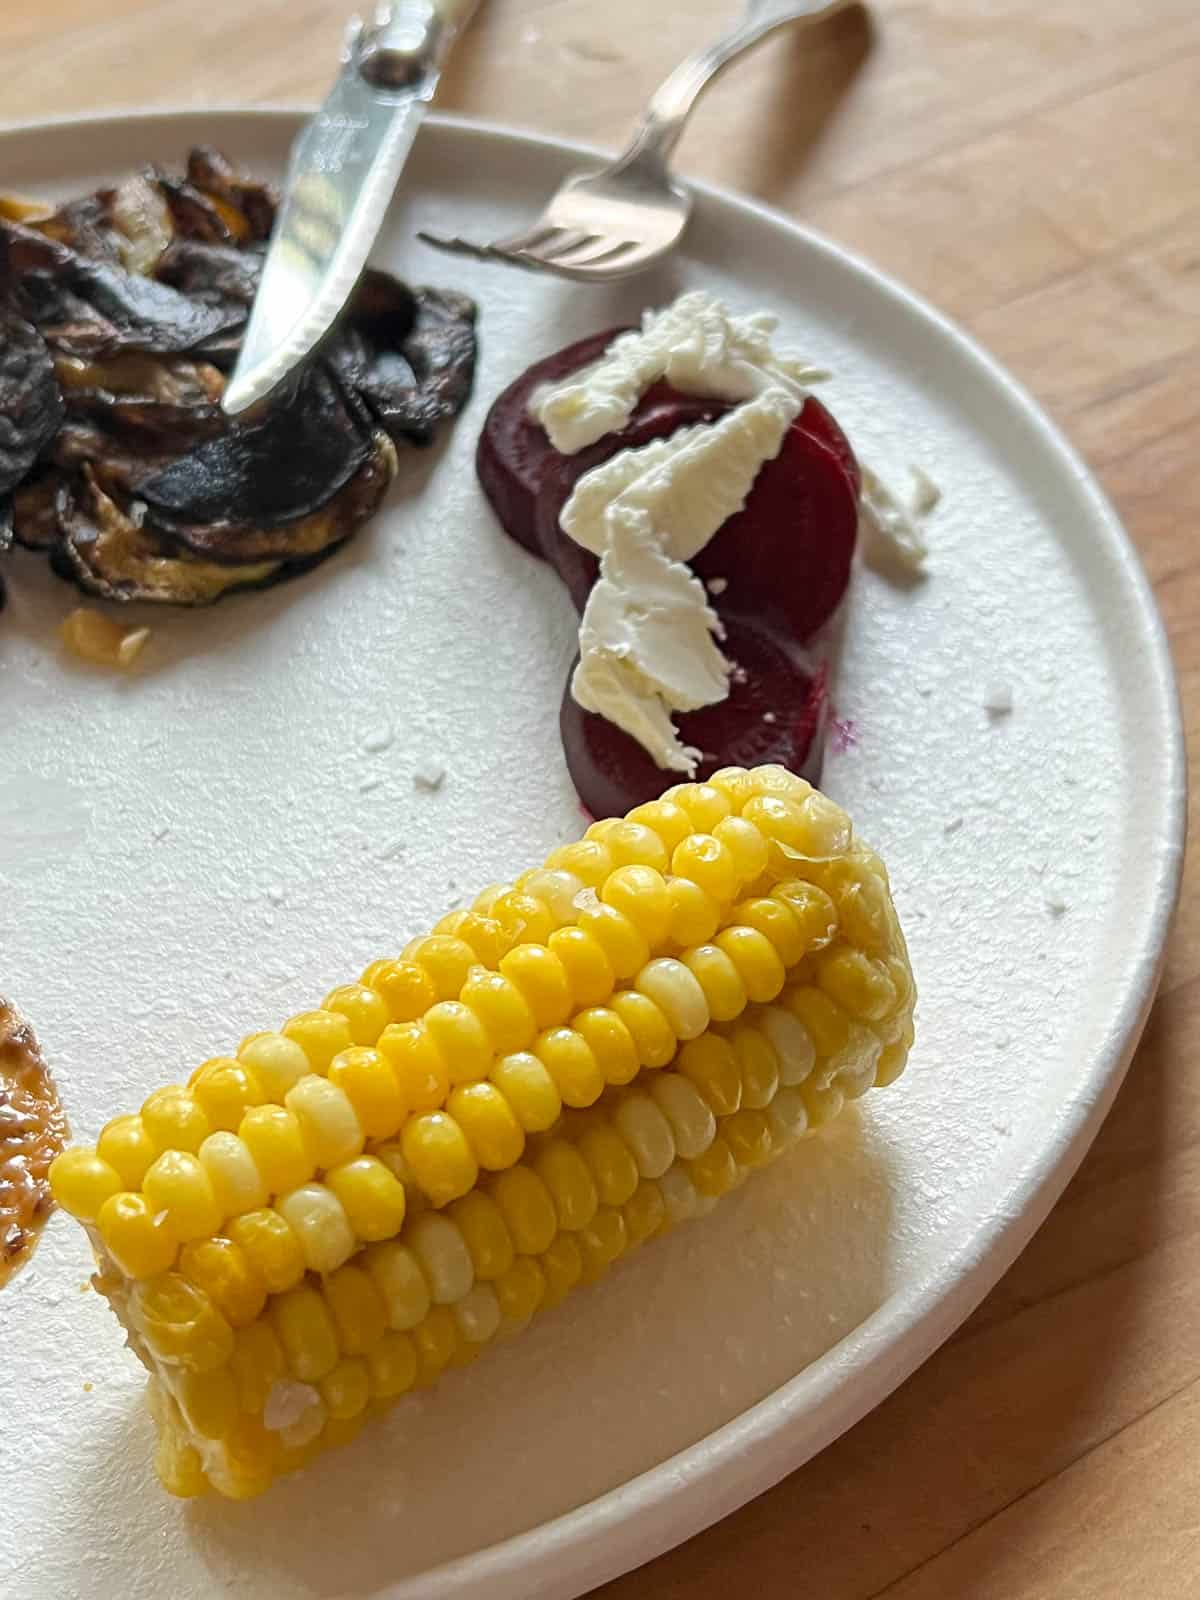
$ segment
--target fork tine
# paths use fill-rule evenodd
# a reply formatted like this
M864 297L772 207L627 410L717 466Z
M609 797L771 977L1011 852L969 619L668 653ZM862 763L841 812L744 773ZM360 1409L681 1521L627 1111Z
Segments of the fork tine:
M524 248L520 253L535 255L545 262L555 262L577 250L594 242L599 237L580 229L560 229L556 232L560 235Z
M567 231L546 221L540 221L531 227L519 233L493 241L489 248L494 251L507 255L517 255L531 252Z
M615 265L618 259L637 247L635 242L607 236L590 236L583 244L568 251L559 252L552 258L556 266L574 268L588 266Z

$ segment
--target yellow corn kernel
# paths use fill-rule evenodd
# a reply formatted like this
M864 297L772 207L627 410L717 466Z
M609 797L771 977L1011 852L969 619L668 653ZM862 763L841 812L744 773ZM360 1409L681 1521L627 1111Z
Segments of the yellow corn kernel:
M671 1127L661 1110L646 1093L635 1091L628 1094L613 1110L613 1125L630 1150L642 1179L656 1179L668 1170L675 1159L676 1153Z
M709 786L720 791L729 802L734 811L738 811L743 805L757 793L752 773L741 767L727 767L717 770L708 780Z
M393 1330L402 1331L416 1327L428 1313L431 1302L429 1285L415 1255L407 1246L391 1241L371 1247L362 1254L361 1261L383 1300L389 1325Z
M81 1146L65 1150L54 1159L48 1172L57 1202L72 1215L83 1221L94 1222L105 1202L122 1191L122 1182L119 1172L94 1150Z
M156 1214L165 1212L173 1235L180 1243L214 1234L223 1220L210 1179L203 1165L196 1156L180 1150L168 1149L147 1169L142 1188L143 1195Z
M209 1372L182 1371L176 1382L179 1405L192 1431L202 1437L216 1440L223 1437L238 1416L239 1405L236 1387L232 1374L225 1368Z
M838 1054L849 1042L849 1020L832 999L820 989L810 986L801 986L788 991L783 1000L789 1012L803 1024L819 1057L830 1057Z
M155 1356L168 1366L200 1372L219 1370L231 1359L235 1346L235 1335L229 1323L204 1290L177 1272L165 1271L139 1283L130 1298L133 1317Z
M427 1212L414 1220L407 1233L407 1242L417 1259L430 1286L434 1304L452 1304L469 1291L474 1281L474 1271L471 1255L461 1232L445 1214Z
M198 1158L209 1179L218 1211L224 1219L266 1205L271 1196L246 1144L237 1134L222 1130L211 1134L201 1145Z
M473 910L450 913L435 925L435 932L456 938L470 946L477 961L486 967L494 969L508 946L507 937L498 924L485 914Z
M553 1028L542 1033L534 1043L534 1052L547 1068L565 1105L575 1107L591 1106L601 1096L605 1086L605 1076L592 1050L581 1034L570 1028Z
M447 1208L446 1217L458 1228L471 1257L475 1278L481 1281L492 1281L501 1277L511 1269L515 1258L513 1243L499 1208L493 1199L482 1190L476 1189Z
M649 828L658 836L668 853L672 852L682 839L693 831L695 824L681 807L666 798L641 805L628 814L627 820Z
M492 1082L485 1081L461 1086L451 1092L446 1109L465 1134L475 1160L482 1169L501 1172L519 1161L526 1145L524 1130L503 1092Z
M367 1353L366 1360L372 1395L379 1399L396 1398L408 1392L416 1382L418 1365L416 1348L410 1336L400 1332L389 1332Z
M264 1103L265 1094L257 1075L250 1067L232 1058L215 1058L201 1065L192 1075L189 1086L196 1102L205 1114L212 1129L235 1133L247 1108Z
M636 822L617 819L605 834L603 842L610 852L615 869L625 866L647 866L665 875L668 865L668 852L663 842L652 829Z
M756 1023L775 1051L778 1062L780 1084L785 1087L795 1087L805 1081L812 1072L816 1062L816 1052L810 1032L793 1012L781 1005L763 1007L756 1017Z
M141 1116L146 1133L160 1153L172 1150L194 1154L211 1129L208 1119L189 1090L179 1086L169 1086L152 1094L143 1105Z
M631 1248L654 1236L666 1223L666 1209L662 1193L657 1182L643 1181L622 1208L628 1240Z
M753 883L766 872L769 862L769 847L766 839L752 823L740 816L730 816L719 822L711 831L713 835L729 853L733 860L738 879L742 885Z
M674 851L671 863L672 871L676 876L692 880L709 896L721 904L726 904L733 900L740 886L740 880L733 854L722 842L710 834L695 833L688 836Z
M70 612L60 625L59 633L62 643L69 652L91 665L113 668L129 668L139 656L151 634L150 627L124 627L108 616L89 608L77 607Z
M355 1262L340 1267L326 1278L323 1286L327 1304L334 1322L341 1350L348 1355L357 1355L368 1351L383 1337L388 1325L388 1312L384 1298L370 1274Z
M239 1402L243 1412L253 1416L261 1415L274 1384L285 1377L287 1369L283 1349L269 1319L261 1316L257 1321L237 1330L229 1366L237 1387Z
M626 1024L617 1012L607 1007L593 1007L576 1015L573 1021L574 1030L590 1049L606 1082L611 1085L621 1085L631 1082L637 1074L640 1065L637 1046Z
M595 1006L608 1001L617 980L603 947L594 936L578 926L561 927L551 936L548 947L561 964L565 972L572 1006L576 1008Z
M671 877L667 883L670 906L669 936L672 943L683 949L709 942L721 925L721 907L696 883L687 877Z
M501 971L523 997L529 1008L538 1028L552 1027L565 1021L573 1009L573 997L567 969L551 948L532 944L524 944L515 947L501 959ZM517 1043L497 1043L497 1049L503 1053L525 1048L533 1035L526 1035Z
M760 1029L744 1024L734 1029L727 1037L737 1059L742 1082L741 1105L749 1109L758 1110L765 1109L773 1099L780 1082L778 1057L770 1041Z
M357 1046L336 1055L328 1069L328 1081L344 1093L352 1106L366 1139L385 1139L394 1135L401 1125L408 1110L391 1063L376 1049Z
M264 1032L251 1037L239 1047L238 1061L254 1071L267 1101L282 1104L293 1087L312 1073L312 1065L306 1052L297 1041L281 1033Z
M692 831L711 834L715 826L731 814L732 807L728 797L720 788L708 783L686 783L669 788L662 797L683 810L690 820Z
M532 1053L522 1052L502 1057L492 1068L491 1080L504 1096L519 1124L526 1133L543 1132L554 1125L562 1111L562 1100L553 1078L542 1061Z
M183 1499L198 1497L208 1493L209 1483L199 1453L191 1446L181 1442L182 1424L175 1428L159 1427L155 1448L154 1465L156 1473L163 1485L172 1496Z
M311 1182L278 1199L276 1209L291 1228L299 1241L307 1269L328 1274L344 1263L355 1250L357 1242L345 1212L337 1198L325 1184Z
M217 1236L188 1242L179 1252L178 1271L205 1294L231 1327L236 1329L247 1326L259 1316L266 1301L266 1287L247 1255L229 1238Z
M629 1242L625 1221L622 1210L601 1205L589 1225L579 1232L578 1237L584 1269L583 1281L593 1281L626 1252Z
M503 1318L507 1323L520 1324L528 1320L541 1306L546 1294L546 1281L542 1269L536 1260L528 1256L518 1256L508 1270L496 1279L494 1285Z
M462 989L462 1003L470 1009L482 1026L488 1042L488 1054L506 1054L524 1049L535 1036L538 1026L534 1011L511 973L493 971L475 965ZM475 1076L484 1076L485 1068Z
M722 1117L729 1116L741 1107L742 1083L737 1056L728 1041L715 1033L709 1033L682 1046L675 1063L680 1074L692 1082L716 1115Z
M693 973L679 961L672 958L660 958L647 964L636 976L635 988L654 1002L662 1012L677 1040L687 1040L699 1037L708 1028L710 1017L704 992Z
M559 927L572 923L575 915L574 903L577 896L586 887L582 879L567 871L542 867L534 869L522 875L515 887L521 892L531 895L549 909Z
M617 980L631 977L643 967L649 958L650 952L647 942L636 926L620 911L597 900L593 903L584 899L578 909L578 926L593 937L602 947Z
M97 1145L97 1154L117 1171L124 1188L136 1191L140 1189L145 1172L159 1153L148 1133L140 1116L136 1113L117 1117L108 1122L102 1130Z
M534 1159L533 1168L550 1191L558 1218L558 1226L573 1234L591 1221L600 1202L590 1168L576 1147L562 1139L550 1139Z
M405 959L416 963L427 973L434 987L437 1001L457 1000L471 968L479 961L476 953L470 944L461 938L445 934L435 934L412 942L405 951Z
M764 764L747 772L749 795L754 796L777 796L800 801L812 793L812 785L780 764Z
M878 1022L895 1010L897 999L896 989L886 968L858 950L843 948L826 952L818 963L817 980L820 987L841 1009L860 1022Z
M550 869L567 871L580 879L586 887L598 889L613 870L615 864L611 854L602 841L589 838L560 847L550 854L546 864Z
M316 1383L336 1366L339 1354L335 1326L324 1296L311 1286L304 1285L277 1296L270 1302L269 1313L292 1375L301 1382Z
M638 1186L639 1176L637 1165L626 1143L609 1123L600 1123L582 1132L577 1145L592 1174L600 1200L605 1206L622 1206L632 1195Z
M418 1020L439 998L436 986L428 971L415 961L392 960L374 963L363 975L362 982L383 997L389 1013L389 1020L395 1024Z
M902 1073L906 1064L910 1046L908 1042L903 1041L883 1049L877 1064L875 1080L876 1087L886 1087L895 1081Z
M305 1144L298 1118L285 1107L269 1104L249 1109L243 1118L238 1135L245 1145L269 1193L276 1194L298 1186L308 1180L314 1173L314 1161Z
M423 1026L445 1063L450 1085L474 1081L487 1076L494 1058L493 1045L479 1018L472 1009L458 1001L446 1001L432 1007L425 1017Z
M404 1186L381 1160L372 1155L362 1155L327 1172L325 1181L340 1203L357 1239L366 1243L391 1239L399 1233L405 1217L406 1201Z
M380 1036L377 1047L394 1071L402 1100L412 1112L432 1111L444 1104L450 1085L448 1066L442 1054L421 1023L391 1024Z
M299 1014L288 1021L282 1030L285 1037L300 1047L309 1062L310 1070L323 1074L336 1056L353 1046L354 1042L348 1018L339 1012L318 1009Z
M424 1385L434 1382L452 1361L459 1347L461 1337L452 1312L448 1306L435 1305L428 1315L412 1334L418 1361L418 1382Z
M127 1277L138 1279L152 1276L169 1268L175 1258L178 1242L166 1218L150 1205L142 1194L123 1191L105 1201L96 1219L96 1226L106 1250Z
M669 933L671 905L666 882L661 873L649 866L629 865L616 869L601 887L600 896L603 903L624 914L640 932L651 950L661 947Z
M836 938L839 927L839 913L832 898L822 888L803 879L788 879L773 885L771 897L785 904L794 915L800 927L806 954L824 949Z
M434 1111L411 1118L405 1125L401 1135L401 1150L412 1172L414 1181L435 1205L444 1205L466 1193L473 1187L478 1177L478 1166L469 1141L457 1121L445 1112Z
M730 959L739 972L750 1000L757 1004L772 1001L781 991L786 980L784 965L771 942L759 930L744 926L730 926L718 934L714 942Z
M752 928L768 940L779 956L785 968L794 967L808 952L800 921L787 903L776 897L760 897L743 901L735 907L731 916L732 924Z
M233 1219L227 1226L228 1236L242 1249L270 1293L280 1294L294 1287L304 1276L305 1262L299 1239L284 1218L274 1209L262 1208Z
M704 992L710 1015L714 1022L730 1021L742 1014L748 1001L746 989L737 968L726 953L715 945L709 944L696 947L682 955L682 961L696 978Z
M498 897L490 907L487 915L499 925L508 949L521 942L527 942L545 945L557 926L555 918L547 906L534 897L515 890L509 890Z
M499 1329L502 1318L500 1304L494 1288L489 1284L476 1284L464 1297L454 1304L453 1311L461 1337L470 1344L481 1345L493 1338Z
M543 1308L550 1308L560 1303L579 1282L583 1274L584 1264L579 1245L573 1234L559 1232L541 1253L538 1260L545 1284Z
M240 1414L221 1437L221 1450L209 1467L210 1482L222 1495L235 1500L252 1498L265 1491L282 1465L283 1449L279 1436L264 1427L259 1419Z
M521 1254L538 1255L547 1249L558 1230L558 1217L553 1195L544 1181L527 1165L519 1165L501 1174L494 1180L490 1192L498 1207L517 1251Z
M761 1110L742 1109L722 1122L721 1132L738 1166L745 1168L763 1167L770 1159L773 1151L769 1122Z
M349 1026L353 1043L360 1046L374 1046L381 1032L392 1020L389 1007L381 994L362 984L347 984L335 988L323 1001L322 1008L345 1017Z
M363 1149L364 1133L349 1097L334 1082L316 1075L310 1075L303 1078L290 1089L285 1098L285 1106L297 1118L305 1146L316 1169L327 1169L351 1159Z
M693 1083L681 1073L670 1072L655 1075L649 1083L648 1092L669 1123L678 1156L691 1159L703 1153L708 1147L716 1133L716 1120L707 1101Z
M811 1079L802 1084L800 1091L804 1100L809 1126L815 1128L835 1119L844 1110L845 1096L839 1085L833 1084L823 1087Z
M654 1000L636 990L615 992L609 1007L626 1026L633 1040L641 1066L653 1069L664 1067L673 1059L677 1046L677 1039L665 1014Z
M688 1175L699 1194L712 1198L717 1198L729 1191L737 1183L738 1171L736 1162L728 1144L722 1135L718 1135L704 1153L687 1164Z
M808 1116L802 1088L783 1086L779 1091L765 1113L771 1131L773 1146L777 1150L786 1148L807 1130Z

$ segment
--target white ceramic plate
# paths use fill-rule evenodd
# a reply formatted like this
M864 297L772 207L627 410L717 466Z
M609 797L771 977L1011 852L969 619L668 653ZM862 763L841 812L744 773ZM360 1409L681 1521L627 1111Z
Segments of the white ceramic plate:
M100 1299L79 1292L90 1270L81 1233L57 1217L33 1263L0 1299L6 1511L0 1531L0 1592L40 1600L67 1595L502 1597L571 1596L671 1546L778 1480L867 1412L946 1337L1012 1261L1066 1183L1111 1101L1152 999L1183 839L1181 730L1169 659L1147 584L1111 509L1050 423L975 346L900 288L780 217L705 190L684 256L657 277L605 291L448 261L411 242L417 224L489 238L528 216L580 152L484 128L442 121L424 134L379 260L414 278L467 289L480 300L483 356L475 403L439 453L409 457L388 508L348 550L300 582L203 612L158 615L143 671L119 683L63 663L52 632L73 598L32 556L10 561L12 601L0 627L0 978L37 1027L80 1135L258 1026L273 1025L418 932L460 895L518 870L580 827L559 744L556 709L573 642L572 612L555 579L500 534L473 480L472 452L487 403L531 359L697 283L782 315L785 338L837 372L827 396L862 454L897 481L916 462L943 487L927 581L903 590L865 572L858 578L838 699L856 742L830 760L826 782L889 861L922 992L918 1042L907 1077L693 1226L654 1247L434 1393L410 1401L340 1455L250 1506L172 1503L154 1482L139 1370ZM28 192L72 192L203 139L258 170L278 172L294 116L232 113L121 119L16 131L0 137L0 186ZM426 762L447 768L441 792L419 792L412 776ZM1012 715L990 717L984 703L999 686L1011 690Z

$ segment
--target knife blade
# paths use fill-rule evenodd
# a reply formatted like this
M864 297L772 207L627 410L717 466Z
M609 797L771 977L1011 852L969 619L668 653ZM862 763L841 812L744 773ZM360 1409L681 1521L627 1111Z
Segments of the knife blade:
M296 139L289 157L284 194L241 349L221 402L226 413L236 417L269 395L320 343L349 301L379 231L452 44L477 7L479 0L396 0L368 25L352 22L343 51L341 70L325 102Z

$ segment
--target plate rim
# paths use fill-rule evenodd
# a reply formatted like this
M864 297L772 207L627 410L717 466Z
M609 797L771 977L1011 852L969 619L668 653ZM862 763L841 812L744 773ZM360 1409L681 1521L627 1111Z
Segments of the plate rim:
M942 1345L1002 1277L1041 1225L1082 1161L1120 1088L1156 996L1181 883L1187 818L1187 762L1182 707L1166 629L1138 550L1099 481L1058 424L1023 384L951 317L861 256L773 207L719 184L688 180L697 198L741 213L784 232L827 257L912 316L978 366L1059 460L1093 523L1103 528L1143 636L1150 684L1161 702L1161 827L1153 849L1154 875L1143 947L1129 953L1135 973L1085 1076L1056 1119L1054 1135L1022 1162L986 1225L976 1228L917 1282L896 1292L829 1351L731 1421L611 1490L528 1530L391 1583L377 1594L390 1600L448 1600L451 1596L486 1594L494 1600L569 1600L674 1548L781 1481L877 1407ZM234 118L284 127L312 113L311 101L263 105L226 104L142 107L0 123L0 141L53 132ZM491 141L585 161L608 158L599 147L487 119L434 111L426 126L444 136Z

